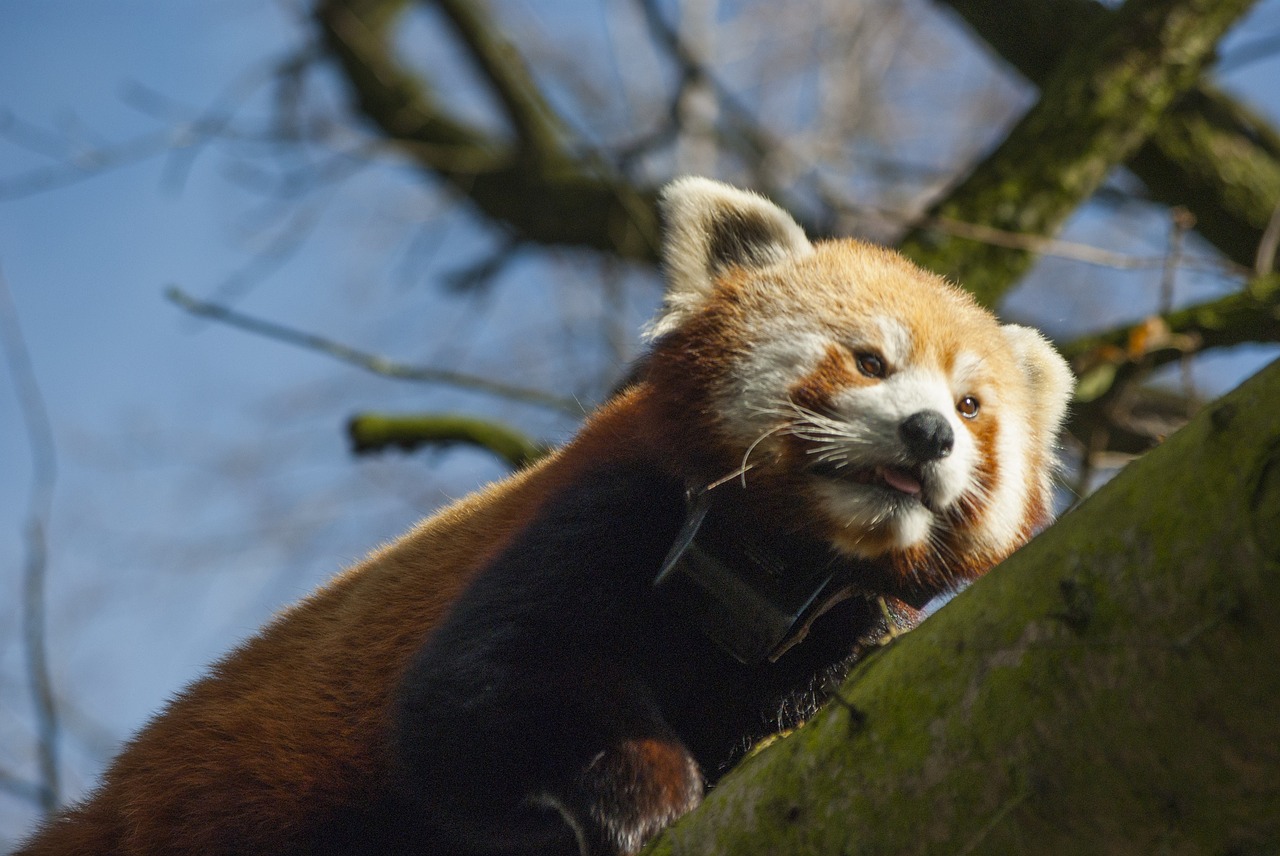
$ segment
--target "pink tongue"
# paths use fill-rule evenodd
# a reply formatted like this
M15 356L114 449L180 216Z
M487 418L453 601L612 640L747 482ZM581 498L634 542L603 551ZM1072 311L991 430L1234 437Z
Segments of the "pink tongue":
M901 492L912 495L919 494L922 488L918 480L903 470L891 467L881 467L878 472L882 479L891 487Z

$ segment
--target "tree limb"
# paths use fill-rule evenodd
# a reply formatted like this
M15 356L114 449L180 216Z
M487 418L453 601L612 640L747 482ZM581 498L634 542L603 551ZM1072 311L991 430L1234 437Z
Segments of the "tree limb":
M52 428L7 283L0 275L0 341L12 378L31 447L32 481L28 504L28 520L25 533L26 549L23 575L22 638L26 672L34 710L37 736L36 749L39 779L32 784L37 802L46 815L52 814L60 802L59 756L61 729L48 656L46 601L45 593L48 574L48 535L57 471L57 460ZM6 777L6 787L21 788L23 783Z
M393 447L410 450L426 445L466 444L489 451L514 470L523 467L546 455L550 448L500 423L468 416L447 414L400 415L365 413L351 417L346 428L355 454L367 454Z
M1253 0L1128 0L1120 10L1079 36L1045 83L1039 101L1018 123L1001 145L927 215L1021 232L1052 235L1078 205L1095 191L1112 167L1131 156L1155 128L1162 112L1198 80L1221 35L1251 4ZM1030 266L1034 257L1025 251L1008 250L916 228L906 238L900 248L918 263L964 283L985 305L994 305Z
M1101 361L1115 362L1126 359L1145 358L1154 368L1177 360L1187 354L1251 343L1280 342L1280 275L1274 274L1252 280L1241 291L1216 300L1183 308L1158 317L1158 330L1152 335L1145 334L1152 324L1129 325L1075 340L1061 347L1062 353L1082 371ZM1135 347L1135 337L1145 337L1142 343Z
M518 51L500 35L483 0L434 0L435 5L439 7L499 97L520 138L523 149L530 151L535 158L544 155L559 157L565 134L563 125L538 88Z
M1255 267L1255 254L1273 210L1280 204L1280 135L1265 119L1203 79L1177 99L1159 117L1151 136L1125 163L1146 186L1152 198L1167 205L1187 207L1196 215L1198 231L1237 264ZM1041 0L1030 4L1020 0L937 0L957 13L998 55L1034 84L1044 86L1071 46L1116 14L1093 0Z
M1061 346L1062 353L1071 361L1079 379L1076 396L1066 428L1087 449L1134 454L1143 453L1159 443L1199 408L1197 397L1146 387L1141 383L1153 369L1213 350L1255 343L1280 343L1280 274L1251 280L1240 292L1082 338Z
M313 12L330 54L338 61L352 90L355 108L410 157L445 180L486 214L526 239L547 244L586 247L614 253L623 258L653 262L657 259L658 231L654 188L637 188L613 175L598 158L545 149L534 152L493 138L453 118L433 97L428 85L398 63L390 43L393 28L407 0L319 0ZM506 81L507 94L514 102L516 71L490 68L490 78ZM539 111L520 107L523 122L532 122ZM485 62L493 66L500 58L485 48ZM484 10L470 9L476 27ZM497 30L491 21L482 25Z

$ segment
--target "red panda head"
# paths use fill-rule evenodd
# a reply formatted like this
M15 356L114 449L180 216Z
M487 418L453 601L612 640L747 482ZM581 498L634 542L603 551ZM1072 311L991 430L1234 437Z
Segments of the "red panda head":
M789 215L762 198L706 179L688 178L671 183L662 196L667 226L664 255L668 287L663 309L648 331L654 343L650 370L689 426L680 442L697 450L708 480L733 475L721 489L742 490L789 526L820 535L845 556L888 560L899 572L936 585L976 576L1024 542L1048 518L1056 438L1074 382L1065 362L1035 330L1001 323L967 294L894 252L848 239L811 244Z

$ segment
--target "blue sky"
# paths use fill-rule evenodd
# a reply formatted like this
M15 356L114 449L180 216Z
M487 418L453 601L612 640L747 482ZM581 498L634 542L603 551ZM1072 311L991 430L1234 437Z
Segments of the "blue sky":
M24 196L13 182L55 162L14 142L0 139L0 269L12 293L55 430L60 465L51 531L50 636L56 683L75 697L64 767L68 793L87 788L113 746L209 661L285 605L443 501L503 472L481 455L458 454L351 461L340 431L344 416L363 409L474 409L516 420L545 438L562 439L572 420L471 395L396 384L236 330L195 322L161 298L164 287L175 282L196 295L208 295L249 260L278 221L258 216L258 198L227 178L234 160L215 148L187 156L159 155ZM551 388L570 376L606 308L582 299L573 282L541 283L538 270L517 265L503 275L486 301L443 298L420 284L473 258L487 240L462 213L437 207L407 171L388 165L336 189L302 251L237 303L246 311L416 362L453 365ZM144 114L129 95L141 86L201 110L216 102L248 69L297 45L299 29L282 4L248 0L169 1L0 0L0 113L40 130L65 150L162 131L170 123ZM0 769L30 772L30 716L16 631L30 458L8 373L0 375ZM1226 84L1280 123L1280 63L1270 58L1230 75ZM0 849L31 823L30 807L0 791ZM1280 31L1280 0L1267 0L1233 38L1238 43ZM642 283L626 308L629 347L657 292ZM1220 387L1257 365L1256 357L1221 365ZM527 331L515 345L501 344L512 324ZM572 273L589 282L599 271L585 262ZM404 226L417 217L430 222L422 232ZM416 240L429 250L406 255Z

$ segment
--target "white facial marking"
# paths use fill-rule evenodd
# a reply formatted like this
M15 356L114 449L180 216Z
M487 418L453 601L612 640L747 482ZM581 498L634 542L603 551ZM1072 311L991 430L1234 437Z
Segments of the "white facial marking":
M917 502L888 503L878 488L830 482L818 483L818 494L828 514L848 530L863 532L891 532L895 547L906 549L923 542L928 536L934 515Z
M873 320L883 354L891 366L898 367L907 365L912 353L912 336L910 330L903 324L895 319L887 317L878 317Z
M921 477L919 497L903 494L884 485L878 477L865 484L857 478L822 480L817 487L828 514L847 528L888 533L898 548L912 547L928 539L937 512L952 505L971 484L978 453L974 440L955 410L953 384L938 366L899 364L882 381L844 389L831 403L834 418L819 419L819 429L810 438L816 463L838 464L847 473L864 473L888 467ZM905 420L922 411L936 413L952 428L954 443L948 456L920 462L908 451L899 430ZM898 354L911 354L907 329L896 323L881 323L882 330L894 330L895 335L886 339L886 359L893 365L890 347Z
M958 394L962 395L972 391L968 388L977 381L983 361L981 357L971 352L963 351L955 356L952 372L952 379Z
M782 322L760 332L759 344L746 354L741 370L733 372L733 386L727 390L721 406L739 442L752 443L765 431L793 415L786 408L788 390L815 367L826 353L831 340L798 324Z
M1028 495L1029 462L1032 433L1026 420L1002 419L998 424L992 455L999 464L999 476L985 504L983 525L976 530L983 546L995 550L1014 542L1025 517L1025 507Z
M841 390L822 413L805 412L788 400L787 392L818 366L835 342L802 320L782 315L759 324L752 332L753 348L744 354L721 403L735 440L751 450L752 461L768 455L790 432L803 439L813 464L837 464L849 473L873 471L878 467L895 467L921 478L918 497L896 492L875 479L815 477L814 489L827 516L854 534L862 532L886 534L898 550L926 543L939 521L938 514L975 489L976 472L982 455L967 420L956 411L957 402L966 395L978 396L981 408L976 419L995 419L1004 403L983 379L984 357L970 350L955 354L949 374L938 364L920 363L910 328L900 320L883 316L870 320L859 335L840 344L845 347L878 351L890 369L886 378ZM974 545L996 551L1017 540L1025 515L1032 426L1014 419L999 422L990 452L999 463L999 474L988 496L979 497L984 517L972 533ZM954 444L948 456L925 462L913 460L900 435L901 422L920 411L936 411L952 429ZM846 549L857 550L855 537L844 543Z

